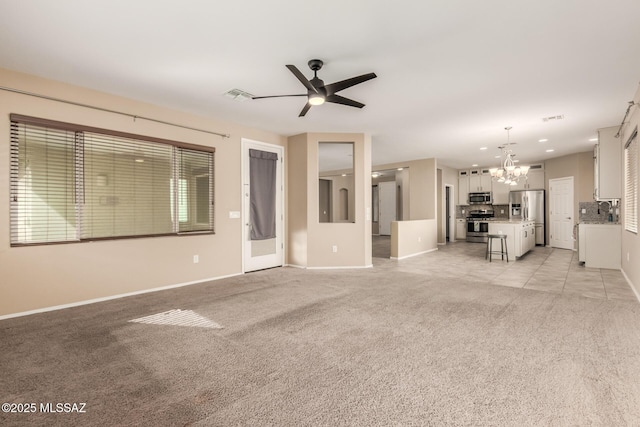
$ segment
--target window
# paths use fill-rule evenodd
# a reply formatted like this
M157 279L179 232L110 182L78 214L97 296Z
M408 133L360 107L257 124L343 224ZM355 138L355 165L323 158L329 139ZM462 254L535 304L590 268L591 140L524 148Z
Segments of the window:
M625 200L625 211L624 220L625 230L638 233L638 164L639 160L638 155L637 129L635 129L625 146L624 155L624 170L625 184L624 188Z
M213 232L213 173L214 149L152 138L15 115L11 116L11 246L21 245L178 234L194 232Z

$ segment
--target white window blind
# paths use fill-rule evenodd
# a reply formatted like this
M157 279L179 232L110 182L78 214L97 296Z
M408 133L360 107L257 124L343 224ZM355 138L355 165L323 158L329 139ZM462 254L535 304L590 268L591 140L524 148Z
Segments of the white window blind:
M78 240L77 227L77 211L75 181L76 151L75 132L16 123L11 123L11 166L10 170L11 188L10 218L11 232L11 243L41 243L55 241L69 241Z
M104 131L82 126L12 115L11 128L11 245L21 245L132 237L152 236L214 231L213 186L214 149L208 148L201 150L196 146L114 132Z
M171 157L174 146L88 132L84 132L84 198L82 208L82 239L133 236L156 235L173 233L169 184L172 177Z
M213 228L213 207L211 201L213 185L213 156L209 153L187 149L178 149L177 154L175 171L177 172L179 185L177 191L178 201L177 212L179 232L207 231Z
M624 155L625 173L625 186L624 190L625 198L625 205L624 220L625 230L638 233L638 164L639 160L638 155L637 129L636 129L625 146Z

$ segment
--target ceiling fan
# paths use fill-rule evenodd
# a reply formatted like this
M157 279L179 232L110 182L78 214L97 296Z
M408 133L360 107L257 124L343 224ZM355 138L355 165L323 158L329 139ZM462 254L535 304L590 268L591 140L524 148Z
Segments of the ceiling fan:
M337 92L377 77L375 73L370 73L326 85L323 80L317 77L317 71L321 69L323 65L323 61L318 59L312 59L308 63L309 68L314 72L314 76L310 81L302 74L296 66L292 65L285 65L298 79L307 89L307 94L280 95L251 97L254 99L258 99L282 97L307 96L308 100L298 117L304 117L311 107L315 105L320 105L327 102L345 105L358 108L362 108L366 105L353 100L336 94Z

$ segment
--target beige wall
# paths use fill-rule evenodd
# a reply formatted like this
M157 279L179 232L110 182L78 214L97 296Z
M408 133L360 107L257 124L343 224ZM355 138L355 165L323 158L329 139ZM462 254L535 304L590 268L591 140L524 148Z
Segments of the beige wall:
M396 171L396 187L400 186L401 190L402 204L402 208L401 217L398 217L398 220L408 220L410 213L410 187L409 172L408 168L403 168L403 171Z
M393 221L391 225L391 259L401 259L432 251L437 250L437 240L436 219L429 220Z
M425 219L435 219L437 211L437 160L432 158L395 163L376 165L373 170L380 170L395 169L401 167L408 168L409 194L408 192L409 215L406 219L410 220Z
M621 203L622 207L622 221L623 225L622 238L622 270L636 291L636 295L640 295L640 264L638 261L640 258L640 235L624 230L624 217L625 213L624 208L625 202L624 197ZM631 111L628 123L624 128L620 138L623 148L634 130L640 127L640 108L637 104ZM634 97L636 104L640 103L640 90L639 88ZM621 173L624 180L624 169ZM640 169L640 159L637 168ZM624 150L622 150L622 156L624 156ZM638 205L635 210L638 211Z
M453 186L453 193L449 196L453 198L453 206L457 205L458 197L458 171L449 167L438 165L438 219L437 223L438 235L438 243L442 244L446 243L446 202L445 198L446 194L446 186ZM450 230L450 237L452 240L455 236L455 222ZM455 211L450 213L455 221Z
M242 220L229 218L229 211L242 211L241 188L241 137L286 146L286 139L279 135L209 118L197 116L61 83L0 69L0 80L3 86L151 118L198 128L230 134L228 139L209 134L115 114L4 91L0 91L0 167L0 200L9 200L9 114L14 113L191 143L216 148L215 169L215 235L147 238L11 248L9 238L9 206L3 202L0 211L0 316L168 286L242 273ZM193 264L193 255L199 255L199 264Z
M549 180L554 179L574 176L574 214L573 212L574 223L577 223L579 218L579 202L586 202L593 201L594 178L593 167L593 150L580 153L573 154L551 159L545 161L545 166L546 214L546 239L549 243L549 215L548 211L549 203Z
M354 267L371 267L371 141L369 136L364 134L338 133L309 133L295 136L289 138L290 155L289 162L296 162L296 166L290 163L288 180L289 192L289 217L290 249L289 264L309 268ZM354 202L355 223L320 223L318 216L319 207L318 166L318 142L354 142ZM304 250L306 255L299 255L298 250ZM300 188L300 182L304 182L304 189ZM300 207L303 202L306 206L306 210ZM337 252L333 252L333 246L337 247Z
M305 134L289 137L288 141L287 158L287 170L288 174L286 182L287 196L288 201L287 208L287 217L288 231L287 235L288 243L288 247L286 263L290 265L299 266L307 266L307 248L308 244L307 225L307 196L307 164L308 160L307 149L307 138Z

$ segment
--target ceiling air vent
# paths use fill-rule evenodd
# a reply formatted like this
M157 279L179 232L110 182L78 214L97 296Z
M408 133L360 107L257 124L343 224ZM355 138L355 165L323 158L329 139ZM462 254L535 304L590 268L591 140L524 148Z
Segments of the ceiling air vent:
M551 116L542 118L542 121L545 122L556 121L564 119L564 115L554 115L556 116Z
M249 93L239 89L232 89L222 94L225 96L229 98L233 99L237 101L244 101L248 99L252 99L253 95Z

